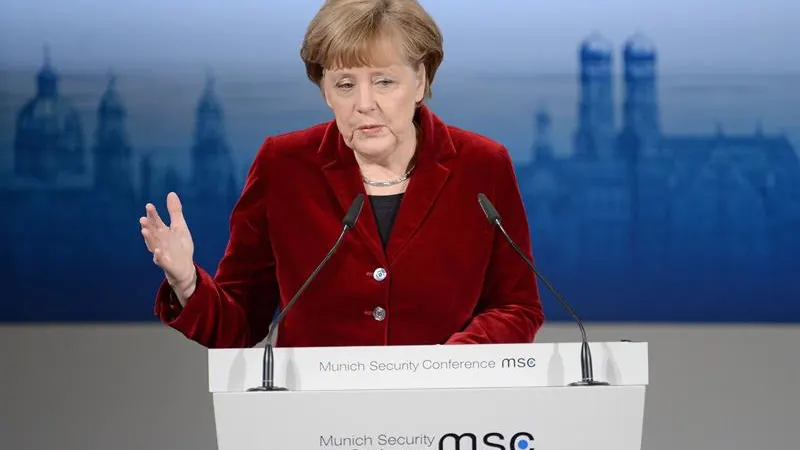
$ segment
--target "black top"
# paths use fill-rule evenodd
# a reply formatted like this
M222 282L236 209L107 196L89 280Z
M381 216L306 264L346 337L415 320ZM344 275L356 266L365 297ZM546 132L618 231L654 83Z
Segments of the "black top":
M374 213L375 219L384 249L386 248L396 215L403 197L403 193L390 195L382 195L378 196L374 195L369 196L370 203Z

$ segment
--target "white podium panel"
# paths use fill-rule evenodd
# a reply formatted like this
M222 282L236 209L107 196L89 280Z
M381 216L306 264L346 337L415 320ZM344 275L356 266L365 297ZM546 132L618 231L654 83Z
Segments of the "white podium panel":
M290 391L246 392L248 388L261 386L263 349L209 349L209 388L213 398L219 450L310 449L351 450L474 450L491 449L524 450L637 450L641 448L645 393L648 378L647 343L612 342L591 344L595 380L609 382L610 386L572 387L567 384L580 380L580 343L485 345L300 348L275 349L275 384Z
M422 390L394 391L231 393L214 395L219 450L316 449L343 450L463 450L486 449L531 450L637 450L641 448L644 387L602 387L585 387Z

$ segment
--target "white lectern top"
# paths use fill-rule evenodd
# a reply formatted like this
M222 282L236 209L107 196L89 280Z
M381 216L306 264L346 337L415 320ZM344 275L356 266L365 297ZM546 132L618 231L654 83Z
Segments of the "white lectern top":
M338 390L488 388L565 386L581 379L580 360L580 342L564 343L360 347L274 348L274 377L276 386L283 386L292 391L321 391ZM595 379L616 386L646 386L649 380L647 343L621 342L591 342ZM242 392L262 384L263 349L259 348L242 349L209 349L209 392Z

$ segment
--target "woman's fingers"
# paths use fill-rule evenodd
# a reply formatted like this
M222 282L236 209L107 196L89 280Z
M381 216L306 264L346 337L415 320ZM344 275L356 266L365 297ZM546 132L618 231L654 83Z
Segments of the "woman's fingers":
M160 217L154 205L148 202L145 207L148 219L152 222L152 226L156 228L160 228L166 226Z
M148 251L152 252L156 249L157 245L157 240L154 229L148 227L144 227L141 229L141 233L144 239Z
M140 225L143 229L154 229L155 227L153 222L150 218L145 216L146 217L140 217L139 221Z
M167 207L169 214L171 227L182 227L186 225L184 217L182 211L182 204L179 198L176 193L170 192L167 197Z

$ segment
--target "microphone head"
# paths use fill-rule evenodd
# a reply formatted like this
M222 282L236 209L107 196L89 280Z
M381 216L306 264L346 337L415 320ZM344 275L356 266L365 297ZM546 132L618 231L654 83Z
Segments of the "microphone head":
M354 227L362 209L364 201L364 197L363 193L359 193L354 199L351 204L343 219L343 223L345 227L349 229Z
M500 222L501 219L499 214L496 209L486 196L484 193L479 193L477 197L480 206L482 210L490 224L494 225Z

